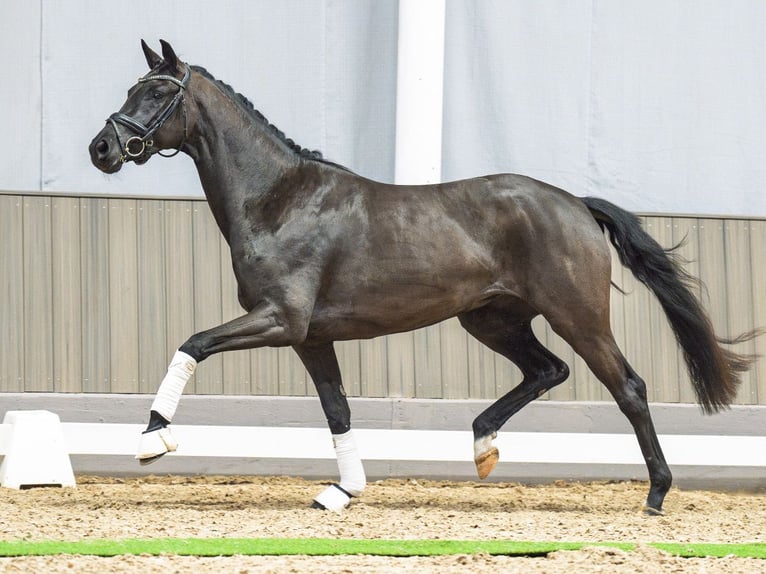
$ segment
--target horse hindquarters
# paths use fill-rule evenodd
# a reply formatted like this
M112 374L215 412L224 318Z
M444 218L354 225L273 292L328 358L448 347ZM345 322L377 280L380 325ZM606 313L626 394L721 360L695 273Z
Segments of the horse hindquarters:
M475 439L491 430L495 430L515 412L566 378L565 365L537 342L527 324L535 314L542 314L552 327L586 362L589 368L609 391L633 426L649 472L651 487L647 503L648 512L661 512L662 503L671 483L671 475L661 450L649 411L644 383L630 367L617 346L610 328L611 255L603 235L589 213L574 201L556 217L553 209L536 215L541 227L537 234L542 240L529 244L526 259L532 263L521 291L525 294L526 302L516 299L511 313L499 314L495 325L506 324L502 329L496 329L496 342L480 339L521 367L525 376L522 383L480 415L475 424ZM488 317L475 321L469 330L473 334L484 325L491 327Z

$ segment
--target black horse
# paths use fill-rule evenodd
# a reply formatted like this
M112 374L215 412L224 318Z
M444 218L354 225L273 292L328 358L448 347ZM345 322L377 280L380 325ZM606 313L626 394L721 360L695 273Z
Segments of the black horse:
M161 57L141 42L151 72L131 88L120 112L113 114L89 146L92 163L105 173L116 173L128 160L141 164L163 150L178 149L193 158L212 213L230 248L243 316L190 337L178 350L156 396L137 458L150 462L176 447L168 428L185 384L198 362L218 352L267 346L291 346L297 352L315 384L334 439L341 481L317 496L315 506L340 509L365 488L365 475L350 433L350 414L333 345L336 340L362 339L421 328L455 316L472 336L519 366L524 381L481 413L473 423L475 460L480 478L488 476L499 459L492 438L514 413L569 377L568 366L538 342L529 323L539 314L584 360L612 395L632 425L648 468L650 488L645 508L648 513L659 513L672 479L650 418L645 385L616 346L609 320L611 260L606 233L624 265L655 294L664 309L686 359L699 403L708 414L729 406L737 391L740 373L748 369L753 359L722 348L709 319L689 287L695 282L672 255L643 231L637 217L602 199L575 197L550 185L521 175L501 174L429 186L396 186L368 180L295 144L274 127L243 97L199 67L181 63L170 45L163 41ZM756 336L750 332L736 341Z

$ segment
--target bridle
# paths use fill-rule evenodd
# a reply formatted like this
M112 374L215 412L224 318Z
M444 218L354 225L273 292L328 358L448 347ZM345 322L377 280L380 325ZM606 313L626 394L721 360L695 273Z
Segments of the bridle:
M179 105L181 106L184 126L182 141L174 152L170 154L163 154L160 149L155 152L164 157L173 157L182 149L187 137L187 120L186 109L184 105L184 93L190 79L190 69L187 65L185 73L181 80L169 75L148 75L138 79L139 84L154 81L169 81L179 86L179 90L173 98L159 114L153 122L148 126L129 116L120 112L113 113L107 120L114 130L121 152L120 161L124 163L141 158L153 145L152 135L173 115ZM117 126L118 123L126 127L137 134L129 138L123 146Z

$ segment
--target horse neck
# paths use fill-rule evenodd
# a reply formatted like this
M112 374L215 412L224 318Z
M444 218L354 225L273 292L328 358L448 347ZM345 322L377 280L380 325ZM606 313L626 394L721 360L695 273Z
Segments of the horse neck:
M270 132L267 125L253 116L212 83L202 79L206 84L204 90L197 90L189 113L196 113L195 121L184 149L194 160L208 203L221 231L229 244L232 227L240 219L245 201L266 194L276 186L285 174L299 164L300 160L296 154Z

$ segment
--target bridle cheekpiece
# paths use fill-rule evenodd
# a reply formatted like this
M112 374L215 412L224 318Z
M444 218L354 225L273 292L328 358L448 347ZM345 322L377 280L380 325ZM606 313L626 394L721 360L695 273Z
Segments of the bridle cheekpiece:
M181 80L169 75L148 75L138 79L138 84L154 81L169 81L179 86L179 90L172 99L151 124L147 126L135 119L120 112L114 113L106 120L114 129L121 151L120 159L122 163L141 158L153 144L152 137L173 114L180 104L183 113L184 129L183 139L174 153L164 155L160 150L155 152L164 157L173 157L180 151L187 138L187 118L184 103L184 94L190 79L190 69L187 65L185 73ZM126 127L137 134L129 138L123 146L117 126L118 123Z

